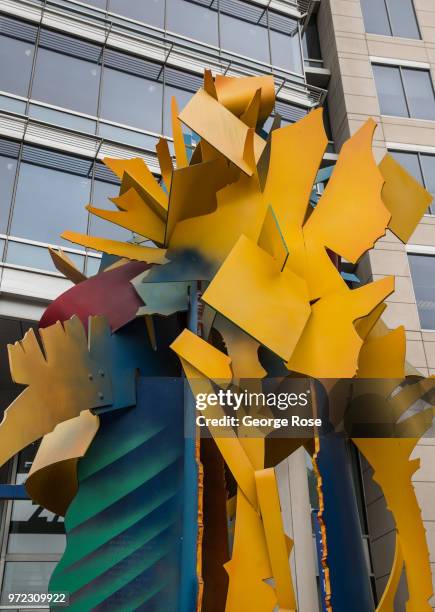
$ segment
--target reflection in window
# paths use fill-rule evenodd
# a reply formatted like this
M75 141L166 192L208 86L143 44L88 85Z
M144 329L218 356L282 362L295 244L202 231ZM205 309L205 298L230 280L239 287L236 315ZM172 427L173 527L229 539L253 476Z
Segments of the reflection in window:
M432 194L435 196L435 155L431 155L417 152L401 151L390 151L390 153L404 168ZM432 203L429 209L430 213L434 214L435 210L434 203Z
M99 56L99 48L61 35L47 34L45 37L41 36L40 48L38 49L34 79L31 95L34 99L79 112L91 115L96 115L100 76L100 67L97 61ZM68 49L70 56L53 50L63 48Z
M91 215L91 220L90 231L91 235L123 241L131 240L132 233L128 230L98 217L95 215ZM109 182L105 182L101 180L95 180L94 183L92 203L94 207L116 211L116 205L109 201L109 198L117 197L119 194L119 184ZM100 260L97 260L98 266Z
M90 162L65 155L51 154L52 167L47 167L51 161L45 157L44 161L47 166L43 166L23 161L20 168L11 228L11 235L51 244L71 244L60 238L60 234L68 228L86 234L88 214L84 207L89 201L90 193L90 181L87 171ZM30 147L25 147L23 159L36 160L38 156L44 155L43 151ZM71 173L58 169L71 167ZM58 167L52 166L58 163Z
M218 37L218 15L217 10L212 10L185 0L166 0L166 28L170 31L216 46L219 44Z
M109 11L158 27L163 28L164 26L164 22L165 0L109 0Z
M0 158L0 233L6 233L7 226L12 193L15 176L17 160L11 157L1 155Z
M0 55L1 59L0 66L0 90L18 95L27 96L34 52L34 45L30 43L0 35Z
M429 255L409 254L409 260L412 278L420 320L421 327L424 329L435 329L435 278L433 272L435 264L435 257Z
M158 119L161 115L162 99L162 85L154 81L110 68L105 67L104 71L101 104L101 116L105 119L151 131L158 132L162 129Z
M382 35L402 37L418 39L420 35L416 17L412 0L361 0L363 14L366 31L370 33Z

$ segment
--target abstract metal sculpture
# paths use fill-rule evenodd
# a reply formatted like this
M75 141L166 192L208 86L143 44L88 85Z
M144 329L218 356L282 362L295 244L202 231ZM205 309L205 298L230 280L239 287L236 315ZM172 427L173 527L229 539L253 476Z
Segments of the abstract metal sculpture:
M25 487L34 501L66 517L67 548L51 579L50 590L70 593L70 609L257 612L298 609L288 560L293 544L284 532L274 466L302 444L311 452L318 474L326 610L344 611L333 553L330 484L322 438L276 441L263 435L244 437L210 426L210 440L183 434L193 418L179 363L193 393L231 386L260 388L263 378L274 375L261 360L259 349L268 350L279 371L320 381L370 378L407 380L404 327L389 331L381 321L384 300L394 291L394 278L387 277L351 290L336 264L341 257L355 264L389 228L401 241L407 241L432 198L388 155L378 167L371 152L375 122L368 120L344 146L322 196L313 198L313 185L320 182L322 160L327 144L320 108L295 124L280 128L276 117L268 134L263 127L274 106L273 77L214 77L206 70L203 86L179 114L175 100L172 105L175 169L166 139L156 145L163 183L158 183L142 159L103 160L121 181L119 197L112 199L117 210L109 211L87 206L90 213L135 232L131 244L65 232L63 238L104 253L100 273L86 280L62 252L51 253L58 268L76 284L48 307L40 323L42 350L32 330L9 350L12 377L27 387L9 407L0 428L0 465L37 438L43 439ZM356 445L371 464L397 525L397 546L391 577L377 611L392 611L396 589L404 564L409 590L408 612L429 612L432 583L425 533L411 479L419 463L408 458L432 417L432 409L403 421L404 438L353 438ZM385 379L380 386L384 409L393 410L397 421L415 401L431 390L433 382L415 374L394 394ZM186 148L181 122L201 138L192 153ZM358 610L359 593L353 593L352 609ZM223 416L222 406L216 405L212 415ZM231 543L229 522L234 521Z

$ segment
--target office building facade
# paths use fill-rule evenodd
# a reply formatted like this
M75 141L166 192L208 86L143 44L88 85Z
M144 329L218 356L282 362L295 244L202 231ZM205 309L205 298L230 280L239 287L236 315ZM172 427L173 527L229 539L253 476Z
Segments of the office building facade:
M175 95L181 108L201 85L203 70L237 76L274 73L277 95L275 111L287 125L321 104L326 106L325 125L330 141L323 165L333 164L343 143L371 115L378 123L373 150L379 161L388 150L431 191L435 192L435 105L432 82L435 77L435 8L430 0L417 0L398 3L393 0L100 0L85 2L70 0L0 0L0 358L1 410L20 390L8 377L6 344L20 339L29 327L35 326L47 304L71 285L54 268L47 247L59 245L88 277L98 270L100 254L77 248L59 237L65 229L121 240L131 239L129 232L88 214L84 207L88 201L101 208L110 208L108 198L117 195L119 184L101 162L103 157L143 157L158 178L159 170L154 148L162 134L171 142L170 102ZM397 287L384 317L388 325L406 324L409 361L425 375L435 374L435 319L432 294L435 286L435 217L429 209L406 250L389 232L376 246L375 254L355 269L362 281L394 273ZM65 546L62 517L55 516L23 499L22 487L37 445L21 453L0 471L0 582L2 593L44 591ZM277 467L286 532L295 540L291 563L300 612L313 612L319 608L319 562L313 536L316 504L312 467L302 449ZM351 461L375 605L381 595L392 561L394 528L381 493L373 484L370 470L352 450ZM416 484L435 567L435 503L435 448L429 438L418 448L422 461ZM196 136L185 130L186 143L193 148ZM397 606L406 599L406 584L401 585Z

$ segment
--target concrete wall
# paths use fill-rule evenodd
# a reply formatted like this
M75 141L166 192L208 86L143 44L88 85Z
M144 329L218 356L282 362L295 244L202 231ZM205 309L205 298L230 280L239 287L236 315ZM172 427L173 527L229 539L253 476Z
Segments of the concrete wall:
M435 0L413 0L423 40L411 40L366 33L359 0L322 0L318 17L319 34L325 66L331 70L332 76L328 98L336 150L339 151L344 141L351 135L371 116L378 123L374 143L374 154L378 162L389 148L435 153L435 122L381 115L371 65L373 60L407 65L411 62L417 62L416 66L429 68L435 83ZM406 248L388 231L386 236L379 240L369 258L360 263L359 272L365 280L394 274L396 278L396 291L388 300L388 307L383 319L392 328L404 323L406 330L408 360L425 375L435 374L435 331L422 331L415 299ZM371 480L371 470L367 467L364 475L374 568L378 592L382 593L391 564L394 548L394 524L380 492ZM435 576L435 439L427 439L417 447L414 456L421 458L421 467L415 476L415 486L425 525L433 572ZM435 216L426 215L410 240L411 245L435 247ZM402 603L397 602L397 610L402 610L406 585L402 585ZM435 610L435 597L431 603Z

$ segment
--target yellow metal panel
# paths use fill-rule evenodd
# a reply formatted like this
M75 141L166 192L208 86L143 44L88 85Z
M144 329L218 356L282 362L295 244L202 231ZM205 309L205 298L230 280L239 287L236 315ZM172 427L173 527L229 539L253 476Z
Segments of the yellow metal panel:
M305 234L316 243L324 245L354 263L359 259L364 252L373 247L376 240L383 235L391 217L381 198L383 178L374 159L372 151L372 139L376 125L373 120L369 120L343 145L338 161L326 188L317 205L307 222L304 229Z
M401 551L399 538L396 536L395 554L391 571L388 581L381 599L376 609L376 612L395 612L394 608L395 598L403 570L403 556Z
M166 249L162 249L143 246L107 239L89 236L73 232L67 231L62 234L63 238L72 242L92 249L121 257L125 257L131 260L160 264L167 263L166 254Z
M227 163L224 158L218 157L216 159L175 170L173 175L169 203L166 231L166 245L170 240L176 225L179 221L208 214L214 212L217 206L216 192L227 184L230 174L227 170ZM186 235L186 247L191 236Z
M328 141L323 125L322 109L316 109L295 124L274 130L271 139L270 159L267 177L264 190L264 197L267 203L271 205L277 218L281 231L288 246L292 251L295 237L295 232L299 232L304 222L314 181L321 163Z
M75 284L77 284L87 279L87 277L79 270L71 259L66 255L62 249L54 250L56 249L48 248L49 252L53 262L57 270L61 272L66 278L70 280Z
M263 120L268 117L273 110L275 102L275 90L273 76L259 76L238 78L217 74L215 78L215 86L219 102L231 111L235 116L240 116L245 111L257 90L260 89L261 93L261 100L259 118Z
M175 153L177 168L185 168L188 164L188 160L181 124L179 118L179 111L176 98L172 96L171 101L172 129Z
M296 601L291 576L286 536L283 529L279 497L274 468L256 471L255 475L259 502L264 528L268 552L278 601L279 609L296 612Z
M203 90L199 90L193 97L179 115L180 120L197 133L249 176L254 172L246 162L244 158L245 145L249 130L247 126L211 96ZM261 137L255 134L254 141L255 160L258 161L266 143Z
M261 232L259 237L258 244L261 248L271 255L276 261L282 271L289 252L273 210L271 206L269 206L266 214Z
M175 228L170 243L170 248L196 248L206 259L220 265L243 233L257 243L260 234L268 204L264 199L256 175L249 177L241 172L239 179L235 182L222 189L216 194L217 200L217 209L209 214L179 222Z
M379 167L385 182L382 192L382 198L385 205L391 214L391 219L389 223L389 227L402 242L406 243L410 238L424 213L427 212L429 205L434 197L426 191L391 155L387 154L382 161Z
M89 205L86 207L92 214L130 230L140 235L150 239L162 245L164 240L165 223L161 218L134 189L130 189L118 197L110 199L117 206L118 211L99 209Z
M144 198L148 198L155 202L157 207L161 208L162 214L167 208L167 196L147 166L143 159L139 158L135 158L124 160L105 157L103 160L104 164L110 168L118 177L122 181L121 190L121 194L134 186Z
M187 329L184 329L182 333L174 340L170 346L178 356L192 365L206 377L218 381L227 381L228 383L232 380L231 359L226 355Z
M156 151L157 155L162 176L168 192L170 191L173 168L173 164L171 156L169 149L168 142L165 138L160 138L156 146Z
M412 482L412 477L419 467L419 460L408 460L418 441L418 438L398 439L364 439L358 438L353 440L374 470L373 480L380 485L385 497L388 507L393 514L396 524L401 549L405 564L409 599L406 606L407 612L431 612L432 608L428 602L433 593L432 579L429 561L429 554L425 531L421 517L421 513Z
M50 433L44 436L39 447L25 484L28 493L33 501L56 514L64 516L68 507L78 490L77 471L77 460L84 456L94 438L99 426L99 418L86 409L79 416L61 423Z
M260 111L261 97L261 89L258 89L255 93L252 99L249 103L246 109L240 118L248 127L255 129L257 125L258 120Z
M307 290L305 282L287 269L282 272L274 259L249 239L242 236L213 279L203 296L203 300L209 305L285 360L289 359L300 337L310 315L310 309Z
M405 367L406 339L404 326L400 326L383 336L374 338L369 335L368 339L364 342L359 355L357 376L361 378L382 378L401 379L405 377Z
M327 295L312 305L312 314L294 351L287 365L288 369L307 375L320 378L345 378L355 376L359 354L363 341L355 330L353 321L367 315L394 290L394 277L387 277L357 289L344 291L339 293Z
M100 365L93 361L88 352L86 335L82 324L76 316L63 324L59 322L40 331L44 354L40 348L33 329L29 330L21 341L8 346L11 374L14 381L28 386L12 403L6 411L0 427L0 465L31 443L53 430L57 424L78 416L82 410L110 405L112 401L111 388L109 378Z

